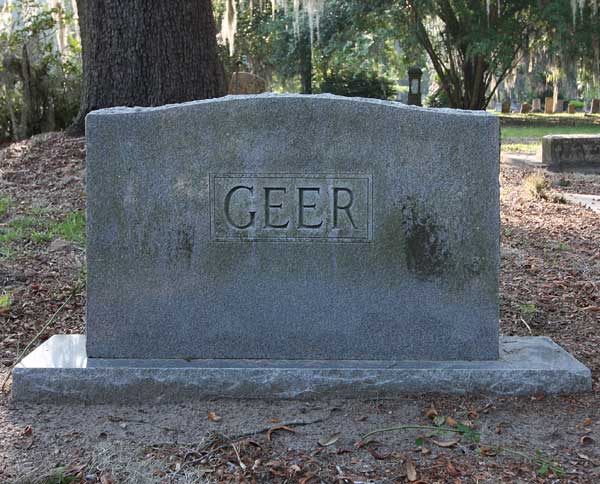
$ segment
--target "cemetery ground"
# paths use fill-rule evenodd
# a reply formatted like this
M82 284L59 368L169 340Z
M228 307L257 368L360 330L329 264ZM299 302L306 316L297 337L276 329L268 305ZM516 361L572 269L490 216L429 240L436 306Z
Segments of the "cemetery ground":
M11 402L9 380L0 396L0 482L31 483L97 482L104 483L182 482L410 482L435 483L600 482L600 215L586 208L564 202L563 194L570 192L600 195L600 175L547 175L502 166L501 173L502 243L501 298L501 332L506 335L547 335L593 370L592 394L551 397L540 394L532 398L445 397L429 395L383 400L250 401L217 400L155 405L36 405ZM17 357L33 342L28 351L55 333L82 333L85 299L84 206L84 140L50 133L4 147L0 152L0 381L4 381ZM381 428L387 431L365 436Z

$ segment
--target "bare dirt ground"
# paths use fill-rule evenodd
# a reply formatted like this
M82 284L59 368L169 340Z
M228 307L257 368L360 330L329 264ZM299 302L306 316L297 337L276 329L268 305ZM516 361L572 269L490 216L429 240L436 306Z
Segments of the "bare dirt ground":
M249 401L215 400L177 404L124 406L110 405L18 405L9 400L10 381L0 396L0 483L91 483L294 482L313 484L320 482L507 483L600 483L600 215L579 206L560 203L560 192L600 193L600 176L546 175L546 185L534 196L528 194L528 173L503 166L501 175L502 227L501 322L503 335L549 335L593 370L594 388L593 394L552 397L541 395L529 398L445 397L430 395L389 400ZM16 359L65 300L67 304L33 346L54 334L83 332L85 258L78 229L64 222L84 208L84 141L59 134L50 134L7 146L0 151L0 295L9 294L10 303L0 303L0 382ZM371 431L401 425L434 427L430 429L397 429L362 438Z

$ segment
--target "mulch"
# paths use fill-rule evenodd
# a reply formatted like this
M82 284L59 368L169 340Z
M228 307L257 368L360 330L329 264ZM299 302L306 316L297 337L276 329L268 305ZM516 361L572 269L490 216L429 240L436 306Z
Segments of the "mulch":
M546 335L552 338L593 370L594 394L571 400L557 399L548 404L560 415L562 406L574 405L578 408L598 408L600 397L600 215L582 207L558 202L560 197L532 198L522 189L528 171L502 166L501 171L501 332L506 335ZM321 482L359 482L359 478L348 471L375 482L408 482L412 472L410 457L382 443L372 448L329 451L329 446L317 446L309 451L273 445L274 435L293 432L277 428L272 434L238 440L233 447L217 435L191 447L176 444L148 446L144 458L167 462L167 466L156 472L157 482L174 482L173 476L182 475L181 466L202 467L213 480L236 482ZM53 251L50 243L24 239L11 243L11 257L0 257L0 291L10 291L12 300L11 309L0 312L0 364L8 368L80 282L85 265L84 249L72 243ZM9 145L0 150L0 193L11 200L7 213L0 218L0 231L10 220L30 214L33 209L42 209L50 220L61 220L66 212L85 209L85 147L83 138L70 138L60 133L51 133ZM539 464L520 460L481 463L480 454L458 450L440 454L425 468L421 467L413 482L589 482L588 477L597 474L600 483L600 463L578 462L569 480L557 480L552 472L544 476L536 474ZM81 333L84 329L85 292L81 289L69 302L53 324L39 336L38 344L56 333ZM545 174L553 191L600 194L600 176ZM97 472L88 482L119 482L105 469ZM73 473L82 479L91 470L73 465ZM341 454L348 465L343 470L337 465ZM368 472L360 472L368 457ZM442 397L436 405L443 406L445 401ZM240 459L249 464L240 467Z

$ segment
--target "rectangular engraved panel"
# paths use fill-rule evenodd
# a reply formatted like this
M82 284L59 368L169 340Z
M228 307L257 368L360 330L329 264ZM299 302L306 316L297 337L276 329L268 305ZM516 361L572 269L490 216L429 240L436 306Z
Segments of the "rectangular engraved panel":
M372 238L372 180L370 175L242 174L211 174L210 179L211 201L211 236L214 241L255 241L259 240L280 241L305 240L343 242L369 242Z

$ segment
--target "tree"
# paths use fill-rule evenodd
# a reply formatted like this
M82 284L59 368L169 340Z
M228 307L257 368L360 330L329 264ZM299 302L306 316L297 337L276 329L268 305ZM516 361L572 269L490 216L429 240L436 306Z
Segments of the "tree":
M398 0L392 2L392 8L396 15L399 29L405 32L405 41L418 43L427 52L440 83L452 107L467 109L485 109L498 86L513 69L533 39L537 28L535 12L538 0L491 1L487 0Z
M210 0L130 0L125 2L117 0L77 0L81 37L83 64L83 84L80 111L71 129L73 133L83 131L85 115L95 109L117 106L152 106L220 96L224 93L224 79L222 67L217 52L215 24Z

